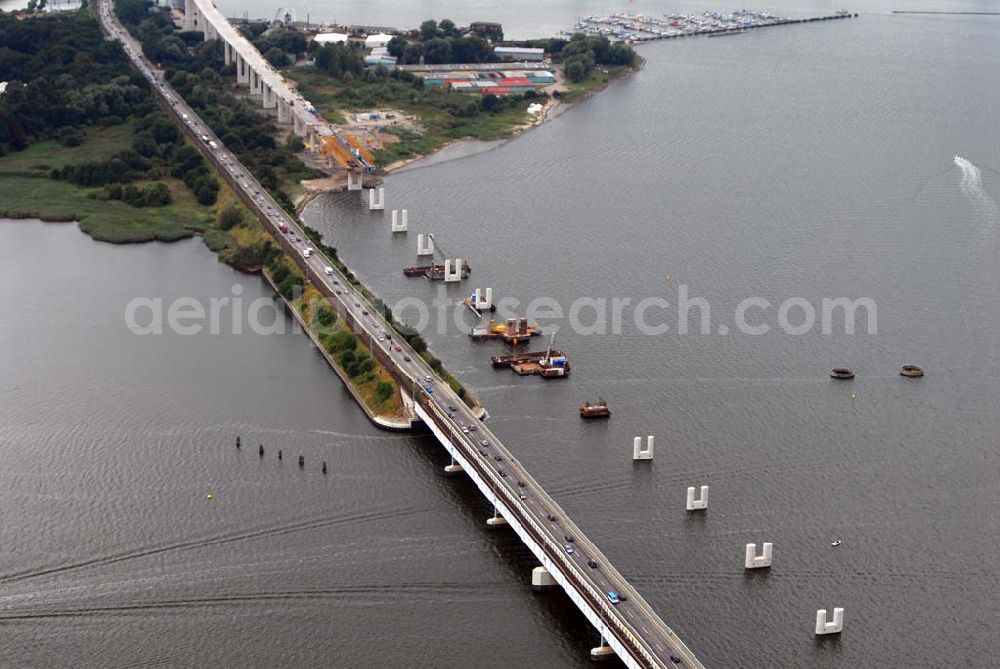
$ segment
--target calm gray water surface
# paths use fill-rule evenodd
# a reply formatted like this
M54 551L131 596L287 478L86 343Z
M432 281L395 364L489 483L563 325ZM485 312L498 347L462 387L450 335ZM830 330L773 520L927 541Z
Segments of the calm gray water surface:
M386 221L346 194L316 201L306 216L386 300L434 296L437 285L400 276L420 231L433 231L446 250L471 261L473 277L450 296L481 285L526 302L542 294L566 304L579 297L676 297L679 284L712 303L712 334L644 336L627 319L621 336L580 336L563 327L557 340L575 364L572 379L554 384L489 369L493 344L473 345L459 329L426 334L434 349L490 409L495 431L709 666L912 667L950 658L957 665L987 667L1000 664L1000 646L990 622L999 613L997 403L998 167L996 20L893 16L879 13L856 20L646 46L646 70L498 150L388 178L389 206L410 209L411 234L392 238ZM237 283L246 301L269 293L259 281L224 268L198 241L121 248L93 242L70 226L5 221L0 228L0 288L6 309L0 333L0 511L6 546L0 554L0 652L10 666L521 666L583 666L593 633L562 596L532 594L526 584L534 559L508 534L485 531L486 507L467 481L441 477L442 451L429 439L388 435L372 429L302 335L134 336L123 325L124 306L136 295L226 297ZM758 316L775 330L757 338L734 333L732 310L745 297L820 299L869 296L879 305L877 336L778 332L774 308ZM815 608L847 608L844 637L817 644L811 634ZM774 541L776 563L768 575L745 576L741 548L750 541ZM601 393L616 412L607 424L580 423L575 407ZM711 484L711 509L703 519L685 517L684 489ZM628 453L636 434L658 435L653 466L633 466ZM911 360L927 367L927 379L908 383L895 370ZM849 385L825 377L836 364L852 365L860 375ZM570 3L560 16L593 12ZM301 471L288 458L301 452L308 462ZM249 444L240 453L231 444L237 433Z
M626 316L621 336L582 336L563 326L556 341L575 364L571 381L553 384L489 369L488 357L497 347L471 344L459 328L427 334L432 346L491 409L497 431L711 666L918 666L943 653L975 667L997 664L1000 646L979 622L998 611L1000 580L990 557L997 548L997 365L998 207L996 110L997 20L867 15L857 20L644 47L646 70L498 150L389 177L387 206L409 208L412 232L393 237L382 214L369 213L353 193L317 200L306 216L390 303L410 295L430 300L439 286L401 277L399 268L414 261L415 232L433 232L448 254L470 260L472 280L447 290L454 298L479 285L523 302L548 295L567 305L579 297L676 297L680 283L713 306L711 335L676 335L642 336ZM878 335L785 335L777 329L777 304L801 296L819 308L823 297L871 297L878 305ZM846 607L848 630L841 641L816 645L810 635L815 608ZM776 306L754 317L773 331L757 337L735 334L733 310L743 297L762 296ZM768 576L745 577L741 567L743 543L774 541L776 564ZM609 399L616 414L606 425L582 424L574 409L597 394ZM656 433L659 451L653 467L633 467L628 455L632 436ZM711 509L703 521L684 517L684 488L711 484ZM898 365L913 361L926 366L930 376L915 384L897 376ZM854 367L860 376L851 384L830 382L828 370L839 363Z

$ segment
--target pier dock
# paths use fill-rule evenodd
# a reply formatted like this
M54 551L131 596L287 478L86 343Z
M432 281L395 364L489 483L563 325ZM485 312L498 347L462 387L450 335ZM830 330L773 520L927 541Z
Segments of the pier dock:
M604 16L589 16L579 21L572 31L564 31L565 36L580 33L604 36L613 41L637 43L702 35L714 36L739 33L758 28L808 23L858 17L857 13L840 10L833 14L803 18L794 18L774 16L767 12L752 12L745 9L729 13L715 12L705 12L701 14L668 14L652 16L629 12L617 12Z

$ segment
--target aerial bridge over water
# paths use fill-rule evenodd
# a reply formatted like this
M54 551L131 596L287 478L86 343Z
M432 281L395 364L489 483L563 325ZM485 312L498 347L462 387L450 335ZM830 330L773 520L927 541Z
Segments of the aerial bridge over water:
M111 0L95 0L96 13L109 38L121 40L134 66L151 82L151 88L194 144L315 285L354 332L371 342L370 351L408 393L404 395L411 419L384 427L406 430L419 421L426 425L452 458L445 473L468 476L494 508L493 516L485 520L487 527L512 529L540 562L529 578L536 589L562 589L597 631L601 643L591 650L593 660L616 656L630 669L702 668L702 663L527 470L484 421L484 409L472 410L401 337L375 344L381 333L392 329L381 313L322 253L305 254L305 245L293 243L293 238L309 239L294 219L288 220L281 207L176 92L144 56L140 46L111 13ZM325 138L323 122L303 108L301 98L264 61L249 42L240 36L209 0L186 0L189 27L225 42L227 63L236 59L238 75L253 87L263 92L264 104L278 104L279 117L293 121L296 133ZM200 141L201 132L213 142Z

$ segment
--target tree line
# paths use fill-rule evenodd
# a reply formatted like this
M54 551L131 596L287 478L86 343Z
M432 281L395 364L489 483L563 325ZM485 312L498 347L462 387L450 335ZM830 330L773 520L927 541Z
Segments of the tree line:
M123 123L126 118L140 116L151 111L152 105L141 78L132 72L119 45L104 40L96 22L84 11L40 19L19 20L13 15L0 13L0 80L9 82L6 91L0 98L0 155L8 151L21 151L40 139L58 139L72 145L82 139L75 129L89 125L115 125Z
M476 35L462 36L453 21L445 19L439 22L430 19L423 22L418 30L412 31L405 36L395 36L387 45L388 53L404 64L419 64L422 58L425 64L470 63L489 62L493 57L490 41Z

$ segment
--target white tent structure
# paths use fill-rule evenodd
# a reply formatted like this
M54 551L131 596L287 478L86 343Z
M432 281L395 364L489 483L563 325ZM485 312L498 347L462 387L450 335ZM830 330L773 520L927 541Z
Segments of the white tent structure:
M379 47L385 47L394 36L383 33L368 35L365 40L365 49L371 49Z
M323 33L317 34L314 38L314 42L321 44L327 44L346 43L348 40L348 34L335 33Z

